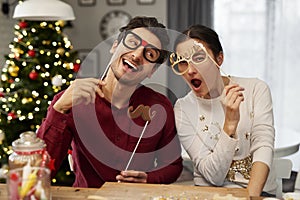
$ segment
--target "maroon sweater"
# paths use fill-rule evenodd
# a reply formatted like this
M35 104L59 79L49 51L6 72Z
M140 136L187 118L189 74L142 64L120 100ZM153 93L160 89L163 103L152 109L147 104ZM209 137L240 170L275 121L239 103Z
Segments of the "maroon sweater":
M118 109L106 100L97 96L94 104L74 106L68 114L63 114L56 111L53 108L54 103L59 99L63 92L56 95L48 109L47 117L43 121L38 131L38 137L42 138L47 144L47 149L52 159L55 159L55 170L51 172L53 177L59 168L71 145L72 151L72 156L74 163L73 167L76 178L73 186L78 187L101 187L107 181L116 181L116 177L126 166L128 162L146 122L141 115L135 118L129 116L129 107L132 105L132 110L136 110L139 105L150 106L150 116L154 115L145 129L144 134L128 169L132 170L145 171L148 175L147 183L156 183L167 184L176 181L182 170L182 161L180 144L176 132L173 108L169 100L164 96L144 86L140 86L134 93L129 100L129 106L125 108Z

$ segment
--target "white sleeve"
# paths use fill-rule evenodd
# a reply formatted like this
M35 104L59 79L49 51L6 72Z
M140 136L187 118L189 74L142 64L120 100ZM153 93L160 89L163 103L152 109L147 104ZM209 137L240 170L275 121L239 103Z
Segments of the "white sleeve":
M271 95L270 90L267 84L260 80L255 86L253 96L253 107L254 117L252 134L251 141L251 146L250 150L253 155L253 162L260 161L266 164L270 169L272 162L273 158L274 146L275 132L274 127L273 108Z

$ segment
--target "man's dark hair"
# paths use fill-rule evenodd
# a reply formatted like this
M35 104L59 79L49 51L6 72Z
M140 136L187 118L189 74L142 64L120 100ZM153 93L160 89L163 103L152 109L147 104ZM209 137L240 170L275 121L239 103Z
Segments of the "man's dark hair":
M125 26L124 26L119 29L121 33L119 34L117 39L119 43L125 35L126 31L131 30L137 28L145 28L155 35L157 36L161 43L162 49L162 60L158 62L161 63L165 60L168 55L167 47L169 43L169 37L165 26L161 23L159 23L155 17L137 16L133 18L132 18L129 23Z

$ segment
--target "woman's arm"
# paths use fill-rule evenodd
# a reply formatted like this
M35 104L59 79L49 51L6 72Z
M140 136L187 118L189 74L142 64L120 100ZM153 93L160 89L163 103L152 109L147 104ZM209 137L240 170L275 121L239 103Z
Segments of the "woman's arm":
M251 144L250 151L253 156L253 164L251 172L251 176L248 187L251 195L255 196L259 196L263 189L265 183L268 177L268 174L270 170L273 159L274 144L275 132L274 127L273 110L271 94L269 88L265 82L259 80L255 85L253 92L253 111L254 115L253 126L251 137Z
M248 185L248 191L250 196L260 196L261 193L265 184L266 180L268 176L269 171L269 167L265 164L261 162L255 162L254 164L253 162L252 168L250 174L251 177L249 182Z

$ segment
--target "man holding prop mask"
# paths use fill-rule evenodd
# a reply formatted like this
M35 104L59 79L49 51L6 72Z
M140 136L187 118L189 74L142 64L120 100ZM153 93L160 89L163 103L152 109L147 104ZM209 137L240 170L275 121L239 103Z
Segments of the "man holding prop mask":
M55 169L58 170L72 143L72 149L73 166L76 177L73 187L99 187L107 181L131 182L140 183L162 183L167 184L176 181L182 170L182 164L180 144L176 134L174 115L171 103L165 96L151 89L140 84L144 79L151 76L160 64L165 61L167 54L163 49L168 43L169 39L164 25L158 22L156 18L150 17L135 17L125 26L121 28L118 38L113 44L110 50L112 57L104 74L101 79L93 78L76 79L66 90L56 95L48 109L47 116L38 131L38 136L45 140L49 154L55 159ZM52 171L54 177L56 171Z

